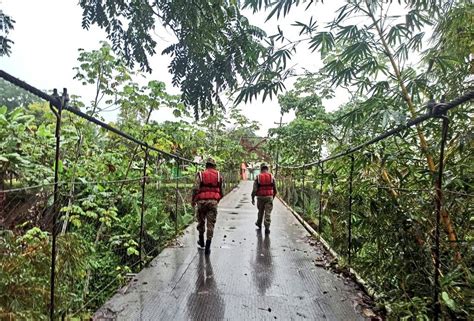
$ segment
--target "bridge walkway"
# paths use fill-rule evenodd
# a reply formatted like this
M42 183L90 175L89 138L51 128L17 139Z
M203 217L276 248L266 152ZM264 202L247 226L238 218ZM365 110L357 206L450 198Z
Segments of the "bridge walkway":
M165 249L125 287L116 293L94 316L95 320L283 320L365 320L354 308L361 297L356 285L340 276L314 264L326 254L322 246L318 245L280 200L275 200L270 234L266 235L255 228L256 207L252 206L250 197L252 182L248 181L242 183L219 203L219 211L211 254L208 258L196 247L197 233L195 224L189 226L175 244Z

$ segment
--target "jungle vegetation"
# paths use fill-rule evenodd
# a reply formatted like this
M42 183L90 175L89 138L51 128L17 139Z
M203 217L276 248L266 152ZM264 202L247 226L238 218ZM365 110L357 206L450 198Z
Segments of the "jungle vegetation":
M239 114L238 103L278 97L281 113L295 113L292 122L270 130L267 151L280 165L278 177L283 198L305 217L343 258L347 250L347 205L350 158L342 158L325 164L323 169L309 166L305 172L284 167L312 162L347 149L426 112L425 102L453 99L473 88L474 58L474 7L470 1L416 0L348 0L343 3L330 23L321 25L311 17L313 10L324 10L324 1L277 0L215 1L81 1L84 29L94 24L106 30L108 38L96 51L80 50L75 75L79 85L95 87L92 97L71 97L71 104L97 118L109 111L118 113L113 125L158 148L193 160L195 156L214 155L231 183L242 160L257 157L246 153L238 141L243 136L254 136L259 125ZM57 315L84 319L138 268L138 240L143 178L144 150L67 112L63 118L60 169L61 183L58 270ZM432 319L434 204L435 175L439 166L440 122L432 120L354 154L353 229L352 265L380 295L379 305L388 310L390 320L428 320ZM1 82L0 106L0 190L14 190L1 199L0 315L5 318L47 319L49 278L55 119L47 104ZM451 110L446 154L441 239L441 311L444 319L469 320L473 315L473 148L472 103ZM175 232L193 220L187 199L196 166L177 162L150 150L145 192L145 254L150 258L171 240ZM163 83L153 80L143 86L136 81L142 73L152 70L148 58L157 52L153 30L159 24L173 31L177 40L162 53L173 57L169 69L182 95L169 95ZM273 36L252 25L242 12L266 13L269 19L282 19L297 6L305 6L307 16L293 23L301 38L291 40L281 28ZM305 46L324 62L321 69L298 73L289 63L293 54ZM327 103L343 88L351 98L335 111L328 111ZM163 108L172 108L176 121L156 122L152 113ZM0 55L7 55L14 47L11 39L2 34ZM2 13L5 31L13 29L14 19ZM226 110L221 95L229 94L234 105ZM285 82L296 77L293 88L286 91ZM178 180L181 187L177 193L174 187Z

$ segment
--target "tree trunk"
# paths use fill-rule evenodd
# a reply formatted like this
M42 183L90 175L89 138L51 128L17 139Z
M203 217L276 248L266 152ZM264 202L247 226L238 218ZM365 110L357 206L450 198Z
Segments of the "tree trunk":
M416 111L411 97L402 79L400 69L396 62L392 53L387 43L381 27L375 17L367 1L366 0L367 12L373 22L382 43L385 53L389 59L401 90L403 97L407 104L409 112L414 119L416 116ZM428 145L425 137L419 125L416 125L417 134L419 138L421 152L425 155L430 173L434 175L436 172L436 167L432 157L428 151ZM457 237L449 215L443 207L441 213L442 217L442 221L451 243L455 247ZM443 199L442 192L435 189L438 198ZM457 253L455 257L459 257L459 253Z

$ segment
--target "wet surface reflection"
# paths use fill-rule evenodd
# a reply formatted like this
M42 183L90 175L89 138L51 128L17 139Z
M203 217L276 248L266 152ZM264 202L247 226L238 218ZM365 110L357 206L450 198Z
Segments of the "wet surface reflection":
M225 304L224 300L220 295L216 284L216 280L213 271L212 265L209 256L205 256L202 252L198 253L199 259L196 276L197 276L194 291L189 295L187 303L187 309L189 320L224 320Z
M348 320L365 320L354 309L354 303L360 301L359 293L352 284L345 285L346 280L314 265L313 258L324 254L310 244L306 231L286 208L276 199L272 217L272 235L266 235L261 231L254 230L255 208L247 202L253 183L243 182L240 189L226 197L221 203L213 250L209 258L196 249L197 232L194 225L171 247L165 248L151 264L137 275L136 279L118 293L94 314L93 320L157 321L184 320L234 320L238 321L257 320L329 320L333 321ZM240 204L242 208L238 210L234 207ZM242 192L248 193L242 199Z
M270 235L266 234L262 237L262 231L257 229L257 239L256 246L255 257L251 263L252 269L253 280L256 287L258 291L259 295L265 295L267 290L271 287L273 280L274 272L273 268L271 250Z

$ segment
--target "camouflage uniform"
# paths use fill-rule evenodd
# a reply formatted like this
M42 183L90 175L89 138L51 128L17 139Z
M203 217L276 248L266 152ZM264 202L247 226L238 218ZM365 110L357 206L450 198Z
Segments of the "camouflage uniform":
M257 200L258 216L256 224L257 226L261 226L263 220L265 228L269 229L271 222L271 212L273 208L273 200L277 193L276 182L274 182L273 187L273 196L257 196ZM257 193L258 187L258 178L256 178L253 185L252 196L253 201Z
M198 222L197 229L201 235L205 233L206 227L206 218L207 220L207 234L206 236L208 240L212 239L217 216L217 210L218 202L215 200L201 200L197 202L197 218Z
M273 208L273 197L271 196L257 196L257 197L258 218L256 224L260 226L261 226L262 222L263 218L264 220L264 225L267 229L270 226L271 222L271 212Z
M216 222L217 216L217 212L218 200L199 200L196 202L197 206L197 219L198 223L197 228L200 234L204 234L207 225L207 234L206 236L207 240L211 240L213 236L214 228ZM201 183L200 176L196 175L195 183L193 190L193 199L198 194ZM220 186L220 191L221 195L224 195L222 185L223 187L223 179L221 175ZM207 224L206 223L207 219Z

